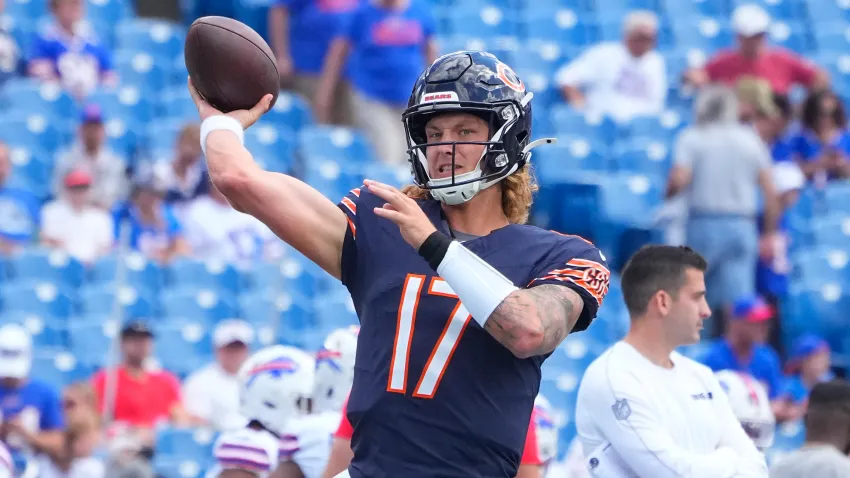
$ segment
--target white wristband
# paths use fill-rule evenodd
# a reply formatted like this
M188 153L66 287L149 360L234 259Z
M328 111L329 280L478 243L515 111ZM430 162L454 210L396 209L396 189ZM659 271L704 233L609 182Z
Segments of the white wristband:
M202 122L200 130L200 145L205 156L206 156L206 139L211 132L219 130L224 130L233 132L239 140L240 144L244 144L244 130L240 122L234 118L224 115L215 115L207 118Z
M483 327L485 323L493 312L509 294L519 289L506 277L460 243L453 240L437 269L438 274L447 282L476 322Z

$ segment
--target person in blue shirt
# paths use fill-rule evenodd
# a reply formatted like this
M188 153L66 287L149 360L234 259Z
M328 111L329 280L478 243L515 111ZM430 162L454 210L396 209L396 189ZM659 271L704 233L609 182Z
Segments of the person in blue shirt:
M38 230L40 216L39 211L40 202L36 196L27 190L11 185L9 181L12 174L12 165L10 159L10 148L4 143L0 141L0 219L0 254L7 254L36 239Z
M270 42L277 59L278 67L283 85L294 90L313 103L316 97L316 89L326 56L333 39L347 30L347 22L362 0L276 0L276 4L269 10L269 30ZM337 84L332 96L333 106L329 120L332 124L351 125L353 121L350 86L346 80L340 79Z
M712 341L700 361L714 371L731 370L746 373L754 377L765 386L771 400L777 397L782 383L782 374L778 354L766 343L770 324L775 312L761 297L751 296L738 299L732 307L725 336Z
M789 420L801 419L806 411L808 398L812 388L819 383L825 382L833 379L834 375L831 370L831 350L829 344L821 337L815 334L805 334L794 341L791 354L786 365L786 370L789 375L784 381L778 400L784 408L784 416Z
M127 240L131 249L136 250L148 257L162 263L167 263L176 257L188 254L189 248L183 236L183 227L171 207L164 202L166 189L159 178L151 170L140 174L135 179L130 201L117 207L113 213L115 228L116 241ZM128 237L122 237L122 230L129 229Z
M832 91L817 91L810 94L804 102L801 121L803 130L793 139L793 151L801 168L808 178L820 183L830 180L850 177L850 132L847 128L847 119L844 107L840 99Z
M73 96L84 97L101 84L113 85L117 81L112 66L112 60L110 52L100 44L89 26L84 20L85 13L83 0L49 0L54 21L40 32L34 39L29 56L28 69L29 74L46 81L58 80Z
M787 96L782 94L773 93L773 102L776 106L778 114L773 121L774 125L772 132L772 137L767 140L774 163L793 161L792 133L789 130L794 115L792 106Z
M7 324L0 328L0 412L2 412L2 425L0 425L0 439L10 447L13 455L30 456L40 453L57 454L62 452L64 423L59 392L50 384L30 377L32 362L32 343L31 336L23 326L16 324Z
M372 144L378 159L388 164L400 164L407 160L407 142L400 118L406 108L410 94L410 85L415 83L425 67L436 59L438 50L434 37L435 25L428 3L417 0L377 0L362 3L349 19L347 30L334 39L327 55L316 92L315 111L317 121L328 124L335 106L333 95L347 61L350 61L349 76L353 90L355 125L363 130Z

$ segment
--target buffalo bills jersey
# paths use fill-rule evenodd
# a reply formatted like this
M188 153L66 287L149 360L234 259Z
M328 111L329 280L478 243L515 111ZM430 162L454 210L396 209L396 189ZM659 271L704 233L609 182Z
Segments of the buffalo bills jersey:
M351 294L361 325L356 355L354 382L346 413L354 428L351 445L355 455L349 469L351 477L515 477L541 376L540 368L546 356L518 359L471 318L447 283L403 239L396 224L373 214L385 202L365 189L352 191L338 204L349 220L342 255L342 280ZM464 242L465 246L521 288L553 283L576 290L584 300L583 312L573 331L582 331L590 325L608 289L609 273L603 256L592 244L575 236L567 236L526 225L510 225ZM450 234L437 201L425 199L418 204L441 232Z

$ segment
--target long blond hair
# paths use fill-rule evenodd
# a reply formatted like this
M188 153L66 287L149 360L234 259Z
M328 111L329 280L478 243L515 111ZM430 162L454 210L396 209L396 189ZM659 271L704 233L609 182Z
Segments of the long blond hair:
M526 163L524 166L498 183L502 190L502 209L509 222L513 224L527 224L533 200L533 195L539 188L530 163ZM401 190L407 196L416 199L432 199L429 191L412 184L404 186Z

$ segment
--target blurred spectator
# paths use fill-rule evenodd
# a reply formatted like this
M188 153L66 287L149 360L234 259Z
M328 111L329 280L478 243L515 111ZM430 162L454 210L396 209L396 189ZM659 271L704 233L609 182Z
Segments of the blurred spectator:
M185 215L185 234L193 256L202 259L218 259L247 266L265 258L271 258L274 251L269 250L272 245L280 242L269 228L255 217L236 211L218 189L211 185L208 196L201 196L190 203Z
M793 106L786 95L773 93L773 101L777 108L778 114L774 121L773 129L771 130L772 134L767 137L766 141L771 150L771 155L774 162L793 161L792 135L790 127L794 118L794 113Z
M189 248L183 236L183 229L171 207L164 202L166 192L161 180L154 173L149 174L140 174L135 180L130 202L118 207L113 215L115 227L115 236L120 242L122 225L126 221L129 228L129 247L140 252L150 258L165 264L175 257L188 254Z
M654 13L646 11L634 11L627 16L624 25L624 38L622 42L606 42L591 47L579 57L563 67L556 75L563 96L575 109L608 115L618 121L627 121L637 116L657 115L663 111L668 88L664 58L655 50L658 28L658 20Z
M786 295L788 286L788 275L791 271L792 267L791 261L788 255L791 237L789 231L788 216L787 211L793 207L799 199L799 195L805 184L805 177L796 164L792 162L775 163L772 169L772 174L780 209L780 217L773 245L773 249L768 259L764 258L759 259L756 276L757 289L772 305L776 306L781 298ZM778 343L779 341L770 340L774 343Z
M771 400L776 398L782 385L782 374L778 355L766 342L768 336L770 323L774 316L774 311L762 298L755 296L746 296L735 302L728 320L725 337L711 341L708 349L700 361L716 372L729 370L746 373L752 376L764 385Z
M8 324L0 327L0 409L3 419L0 428L0 437L12 450L13 454L32 455L43 453L56 457L62 451L64 426L58 390L51 385L30 376L32 364L32 340L28 331L19 324Z
M767 12L757 5L751 4L737 6L732 17L732 25L737 35L738 49L719 52L701 69L689 70L685 75L685 80L697 86L715 82L733 84L741 77L748 76L763 78L768 81L772 89L778 93L787 94L793 84L800 84L811 89L826 88L830 82L826 72L818 68L793 52L767 45L767 33L770 28L771 20Z
M21 65L21 51L16 41L5 29L3 25L0 25L0 87L11 77L17 74ZM5 0L0 0L0 18L2 18L5 7Z
M785 380L778 398L784 408L783 413L787 420L796 420L804 416L810 392L815 385L832 380L834 376L831 371L831 351L827 342L821 337L814 334L805 334L794 341L789 359L786 365L786 370L789 375Z
M242 320L227 320L219 323L213 334L213 344L215 348L216 361L196 371L187 378L183 387L184 404L187 412L219 431L233 430L245 425L244 419L239 413L239 398L240 388L237 373L249 354L249 347L254 339L254 331L250 324Z
M91 197L95 205L110 211L117 201L125 199L128 186L126 174L127 165L124 160L112 150L106 143L106 133L102 113L98 105L88 105L83 109L77 140L66 150L58 154L53 174L54 194L60 195L65 177L71 170L82 169L88 172L93 180Z
M28 66L29 74L44 80L59 80L66 89L77 97L84 97L101 84L113 85L117 82L112 67L111 53L104 47L100 45L91 27L85 20L85 0L50 0L50 7L55 20L45 30L36 35L33 43Z
M845 478L850 476L850 459L847 455L850 451L850 383L843 380L835 380L816 385L812 390L805 420L806 437L803 446L778 460L770 469L770 478L799 478L803 477L832 478Z
M277 0L277 4L269 10L269 34L271 38L271 44L276 55L282 81L285 87L290 87L314 104L316 97L316 90L326 55L333 39L347 30L346 22L359 4L359 0ZM334 92L331 96L333 107L330 112L329 122L342 125L351 125L353 121L350 84L341 78L337 83ZM340 74L347 77L347 72Z
M762 243L764 257L768 258L774 244L778 218L778 203L771 176L771 158L766 146L752 128L739 122L737 101L734 92L722 86L713 86L703 91L696 101L696 124L683 131L676 141L673 166L668 180L667 197L673 197L685 190L689 204L686 244L705 257L710 266L706 274L708 301L713 310L730 304L740 296L755 295L755 278L754 271L759 254L759 244L757 219L759 186L763 195L764 213Z
M13 171L10 156L10 148L0 140L0 219L0 253L7 254L12 252L35 238L39 221L39 200L30 192L26 190L7 186L8 181Z
M819 91L809 95L805 101L802 112L802 131L793 140L793 149L801 168L808 178L821 182L831 179L850 177L850 133L847 128L847 119L844 107L839 98L832 91Z
M41 221L42 226L41 235L42 242L49 246L61 249L82 262L91 263L111 250L114 237L114 227L111 216L103 210L91 205L90 194L92 179L90 174L83 170L75 170L67 174L64 181L65 187L64 194L57 199L45 205L42 210Z
M425 67L436 59L439 50L434 39L435 27L429 4L409 0L377 0L362 3L352 15L348 30L334 40L327 55L316 93L315 110L317 121L324 123L330 122L333 110L337 107L333 100L336 89L349 58L353 67L350 72L354 93L355 124L363 130L371 142L379 159L387 164L397 164L407 161L407 144L404 129L400 119L407 106L411 88Z
M774 130L779 124L778 118L780 114L769 85L765 80L753 78L742 78L737 83L736 87L739 106L739 118L741 122L752 125L765 143L770 145L770 141L775 134Z
M175 146L175 155L171 162L157 165L157 176L163 179L167 191L165 198L166 202L172 205L177 205L207 193L211 185L200 145L200 127L197 123L184 125L179 134Z
M64 416L67 427L63 435L64 445L59 456L44 457L40 463L39 478L101 478L105 476L105 467L103 462L95 456L103 446L101 425L94 392L89 384L84 382L71 385L65 390L63 400Z
M181 403L179 379L167 371L152 371L146 369L146 362L151 356L153 344L153 334L145 321L137 320L127 324L121 331L121 363L114 369L104 369L96 373L92 380L100 411L118 422L122 422L132 427L138 436L148 445L152 444L154 427L160 423L170 421L176 425L188 424L188 418ZM107 392L107 383L116 388ZM107 397L115 400L107 404ZM114 373L113 378L107 376Z

